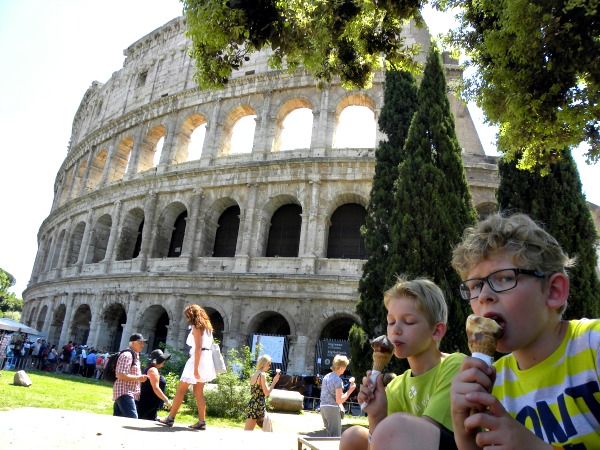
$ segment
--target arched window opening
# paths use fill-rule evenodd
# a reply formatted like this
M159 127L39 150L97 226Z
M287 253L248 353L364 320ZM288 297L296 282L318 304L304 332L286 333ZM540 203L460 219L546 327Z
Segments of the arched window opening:
M366 211L364 207L358 204L345 204L336 209L331 218L331 224L329 230L328 241L327 258L356 259L366 259L366 254L364 240L360 232L360 227L365 224Z
M106 253L110 232L112 225L112 219L110 215L104 214L98 221L92 233L92 237L90 239L88 254L86 263L97 263L104 260Z
M102 177L106 163L108 153L106 149L98 151L91 164L86 188L88 192L93 190L101 184Z
M231 140L229 152L230 154L251 153L253 145L254 136L256 125L256 115L249 115L241 118L234 125L231 132Z
M334 148L374 148L376 143L376 123L374 114L372 110L365 106L350 105L344 108L339 117L335 133L334 142Z
M142 237L143 233L144 224L144 220L142 220L138 228L138 231L136 240L134 248L132 255L132 259L134 259L138 257L141 250Z
M156 167L160 162L161 157L165 140L164 136L159 139L159 140L156 145L156 149L154 153L153 160L153 166Z
M73 231L71 235L67 254L67 258L66 265L69 266L76 264L79 258L80 251L86 224L82 221L77 224Z
M83 160L80 164L73 181L73 186L71 192L70 198L72 199L78 197L82 192L83 181L87 167L87 161Z
M213 252L213 257L233 257L235 256L240 220L240 210L239 206L231 206L225 210L218 220L218 227L216 233L215 242Z
M175 221L169 248L168 257L178 257L181 255L183 243L185 235L186 224L187 216L187 211L184 211L179 215Z
M206 123L204 123L197 127L192 133L190 137L190 141L188 147L188 154L187 161L198 160L201 158L203 146L206 134Z
M144 211L140 208L134 208L125 215L122 223L119 243L117 248L116 257L117 261L133 259L138 256L141 246L141 241L144 222Z
M45 249L43 257L43 261L41 266L41 270L44 272L48 270L49 268L47 264L50 259L50 253L52 249L52 246L53 240L51 237L47 242L45 246Z
M273 214L269 231L266 255L268 257L297 257L298 255L301 226L301 219L302 210L301 206L293 204L289 204L281 207Z
M132 136L126 136L118 145L113 156L109 173L108 182L111 183L117 181L122 180L128 169L132 149L134 142Z
M47 313L48 307L44 305L41 310L38 316L38 318L35 327L38 331L42 331L43 329Z
M62 248L63 247L65 238L66 232L65 230L62 230L57 239L54 251L53 252L53 257L51 265L51 269L54 269L58 267L59 259Z
M281 143L280 150L306 149L310 148L311 143L313 119L313 113L311 109L307 108L298 108L287 115L282 124L281 137Z

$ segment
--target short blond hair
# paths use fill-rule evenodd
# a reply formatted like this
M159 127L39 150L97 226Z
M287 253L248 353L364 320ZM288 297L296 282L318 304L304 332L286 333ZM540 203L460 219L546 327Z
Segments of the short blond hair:
M331 370L334 371L338 370L342 367L346 367L348 366L350 362L348 358L344 355L338 355L340 354L336 355L335 356L332 363Z
M266 354L262 354L258 359L256 363L256 371L264 371L264 367L272 362L272 358L268 355Z
M561 273L568 277L567 269L575 265L575 258L570 258L562 249L557 240L527 215L520 213L507 216L500 212L491 215L476 225L465 230L462 241L453 251L452 265L464 280L467 276L469 271L483 261L498 255L512 255L513 263L526 269L536 270L546 273ZM566 303L558 311L561 315L567 307Z
M389 310L389 304L392 299L407 297L414 300L418 308L424 315L429 325L432 326L440 322L447 324L448 314L448 308L442 290L431 280L424 278L420 278L409 280L402 275L398 277L396 284L384 293L384 305Z

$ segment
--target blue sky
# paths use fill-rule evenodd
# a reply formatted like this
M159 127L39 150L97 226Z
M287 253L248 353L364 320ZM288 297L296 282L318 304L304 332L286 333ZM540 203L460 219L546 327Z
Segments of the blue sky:
M50 211L56 174L66 155L74 115L86 91L93 81L105 82L124 64L123 50L145 35L181 14L182 6L178 0L106 0L101 2L89 0L0 0L0 50L3 60L0 76L0 128L3 137L0 170L0 191L3 195L0 229L0 266L16 277L17 283L12 290L20 297L28 282L37 252L37 231ZM588 200L600 205L600 167L579 165ZM477 111L470 107L483 144L488 152L493 153L493 131L483 125ZM447 16L429 14L426 18L434 35L449 22Z

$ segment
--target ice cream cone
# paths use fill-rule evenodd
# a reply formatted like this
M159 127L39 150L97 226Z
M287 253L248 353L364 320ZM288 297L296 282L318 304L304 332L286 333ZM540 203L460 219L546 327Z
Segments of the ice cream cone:
M502 334L502 329L497 322L491 319L474 315L470 315L467 319L466 329L468 337L468 342L469 350L473 353L480 353L492 357L496 350L498 340Z
M390 360L391 360L392 354L391 352L385 353L377 351L374 351L373 356L373 369L379 372L383 372L383 370Z

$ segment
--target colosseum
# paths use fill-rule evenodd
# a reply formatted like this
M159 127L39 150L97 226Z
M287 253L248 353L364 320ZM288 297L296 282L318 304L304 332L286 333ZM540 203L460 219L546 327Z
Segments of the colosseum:
M384 73L378 73L370 90L347 91L335 80L320 90L311 76L301 69L292 74L267 68L267 53L256 53L242 69L235 72L225 90L202 91L193 81L195 66L187 52L186 19L179 16L127 47L123 66L106 83L92 82L74 118L68 153L57 175L52 209L38 231L39 248L29 284L24 294L23 321L46 333L50 342L62 346L69 340L112 351L125 347L133 331L149 337L147 352L162 342L183 351L188 327L182 312L187 304L196 303L207 309L225 351L259 341L273 356L275 365L292 374L314 374L324 368L326 349L344 347L351 325L360 321L354 310L365 252L359 229L364 220L374 171L376 142L386 138L377 130L377 118L383 102ZM485 155L467 107L449 92L467 175L476 207L482 214L494 207L494 191L498 183L495 158ZM408 41L424 45L418 58L424 62L430 39L428 31L409 24L404 32ZM462 72L456 61L443 56L448 80L461 77ZM349 121L347 112L362 113L367 119ZM240 131L242 123L249 124L249 132Z

